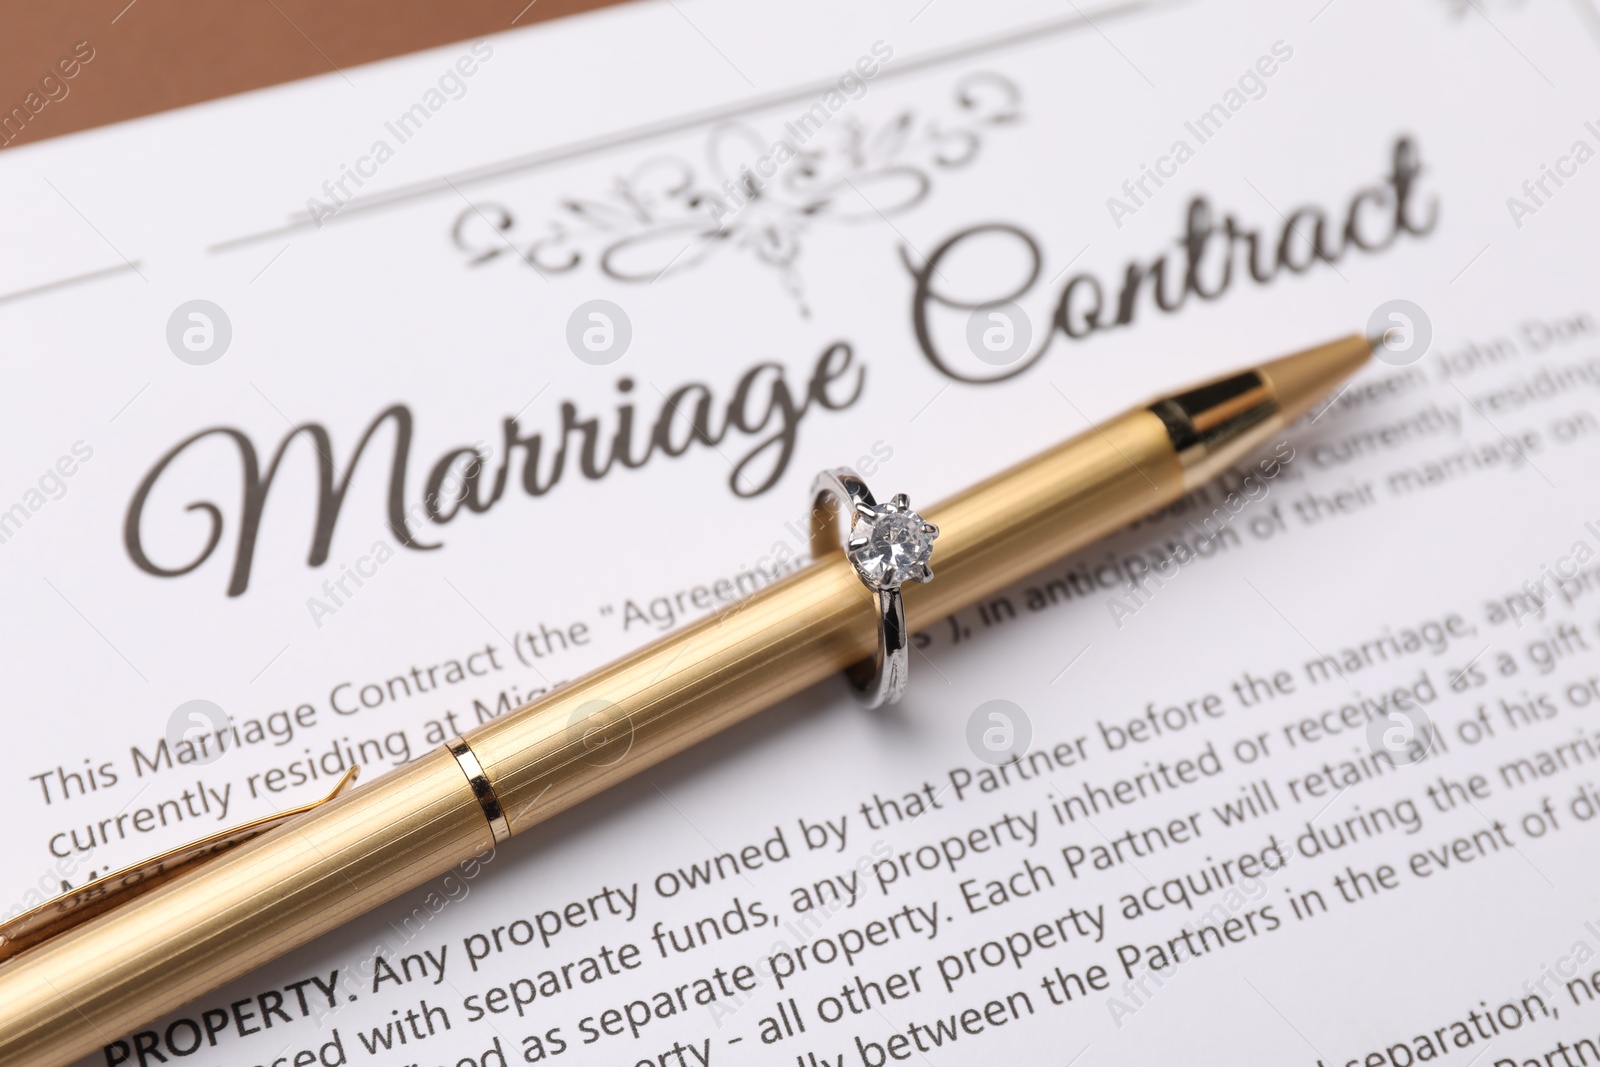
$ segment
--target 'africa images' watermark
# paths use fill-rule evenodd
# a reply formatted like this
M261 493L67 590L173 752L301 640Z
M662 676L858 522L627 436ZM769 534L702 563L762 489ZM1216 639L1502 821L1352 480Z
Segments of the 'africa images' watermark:
M1507 198L1506 207L1516 229L1522 229L1526 219L1539 213L1559 192L1570 181L1578 176L1580 168L1596 156L1596 150L1582 137L1574 140L1566 153L1557 157L1553 165L1541 163L1539 174L1524 181L1521 187L1522 197L1512 196ZM1584 131L1600 141L1600 125L1594 120L1584 122Z
M356 195L351 185L358 190L377 174L380 167L386 163L451 101L463 98L468 90L468 81L493 57L493 47L485 40L474 44L438 77L435 85L428 88L415 103L384 125L385 135L376 139L365 154L357 158L353 165L341 164L340 175L321 184L325 199L314 196L307 198L306 207L312 221L319 227L342 211Z
M30 519L52 501L57 501L66 496L69 490L68 480L95 455L92 446L81 439L71 445L70 455L62 455L40 475L35 484L26 489L19 499L8 507L0 508L0 544L5 544L15 537Z
M1176 176L1180 167L1194 157L1197 149L1219 134L1226 123L1250 102L1262 99L1268 93L1268 80L1295 55L1293 48L1280 38L1270 46L1270 53L1261 56L1239 76L1235 86L1230 86L1219 99L1190 121L1183 123L1186 133L1194 138L1193 146L1186 137L1179 136L1166 153L1156 158L1154 166L1141 164L1141 174L1123 182L1121 189L1124 198L1113 196L1107 198L1106 207L1115 226L1120 229L1126 219L1148 203L1165 183Z
M62 103L70 94L71 88L67 83L81 72L82 68L95 58L97 52L87 39L74 44L70 55L62 56L41 75L35 87L29 90L18 104L5 111L0 111L0 146L8 145L22 135L27 125L36 121L49 105Z
M1217 505L1206 516L1188 523L1198 536L1193 543L1175 542L1167 553L1129 577L1120 593L1107 597L1106 606L1118 631L1126 626L1128 620L1150 605L1155 596L1179 575L1183 567L1206 556L1209 550L1230 535L1237 540L1237 532L1231 530L1232 521L1252 505L1260 502L1271 494L1274 482L1296 458L1295 449L1285 440L1275 445L1272 453L1241 473L1235 486L1228 488Z
M388 541L380 538L352 562L341 563L338 574L325 579L320 587L321 597L314 594L306 599L305 605L314 628L320 630L324 625L324 619L335 615L353 599L378 572L380 567L395 557L396 551ZM480 440L474 443L472 450L444 469L436 484L430 484L423 500L410 506L403 514L403 528L414 536L424 523L438 514L445 501L460 499L494 453L493 447Z
M862 55L852 67L845 70L834 84L804 112L784 125L785 136L777 139L754 163L741 166L737 175L723 183L719 196L711 196L709 206L712 219L721 229L723 223L759 197L765 184L775 178L781 168L801 155L804 146L849 102L861 99L867 92L867 84L893 56L894 49L881 39L871 44L870 55Z

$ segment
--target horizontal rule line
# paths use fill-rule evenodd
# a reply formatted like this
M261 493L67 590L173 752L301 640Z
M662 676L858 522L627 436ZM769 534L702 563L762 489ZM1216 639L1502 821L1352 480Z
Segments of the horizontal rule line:
M81 274L48 282L28 288L0 295L0 304L29 297L118 274L132 271L137 273L141 261L133 261Z

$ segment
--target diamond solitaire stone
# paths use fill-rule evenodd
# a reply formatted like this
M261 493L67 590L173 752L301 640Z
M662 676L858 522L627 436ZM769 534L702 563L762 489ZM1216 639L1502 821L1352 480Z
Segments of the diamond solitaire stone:
M938 529L911 509L902 494L886 505L879 505L869 513L860 511L847 545L848 556L863 578L877 588L895 588L909 580L925 582L933 578L929 564L933 541L938 535Z

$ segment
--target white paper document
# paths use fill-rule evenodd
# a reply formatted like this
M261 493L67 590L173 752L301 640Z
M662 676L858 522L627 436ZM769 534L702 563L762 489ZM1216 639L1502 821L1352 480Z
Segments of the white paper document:
M689 1L624 5L0 154L9 254L1 258L0 655L5 681L0 884L8 914L180 843L316 799L353 765L368 779L804 565L815 471L844 464L921 508L1155 394L1357 331L1388 332L1395 348L1245 466L1133 528L919 634L902 704L864 712L838 682L817 687L134 1033L111 1035L89 1064L434 1067L977 1064L1600 1064L1600 319L1594 267L1600 210L1600 15L1585 2L957 3L749 5Z

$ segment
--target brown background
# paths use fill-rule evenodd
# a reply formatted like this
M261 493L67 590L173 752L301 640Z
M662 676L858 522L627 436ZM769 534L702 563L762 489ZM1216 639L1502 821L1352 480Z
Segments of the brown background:
M0 1L0 115L10 114L81 40L90 42L95 56L67 84L67 96L46 105L6 147L30 143L79 130L483 35L602 6L614 0L437 0L134 0L16 0Z

